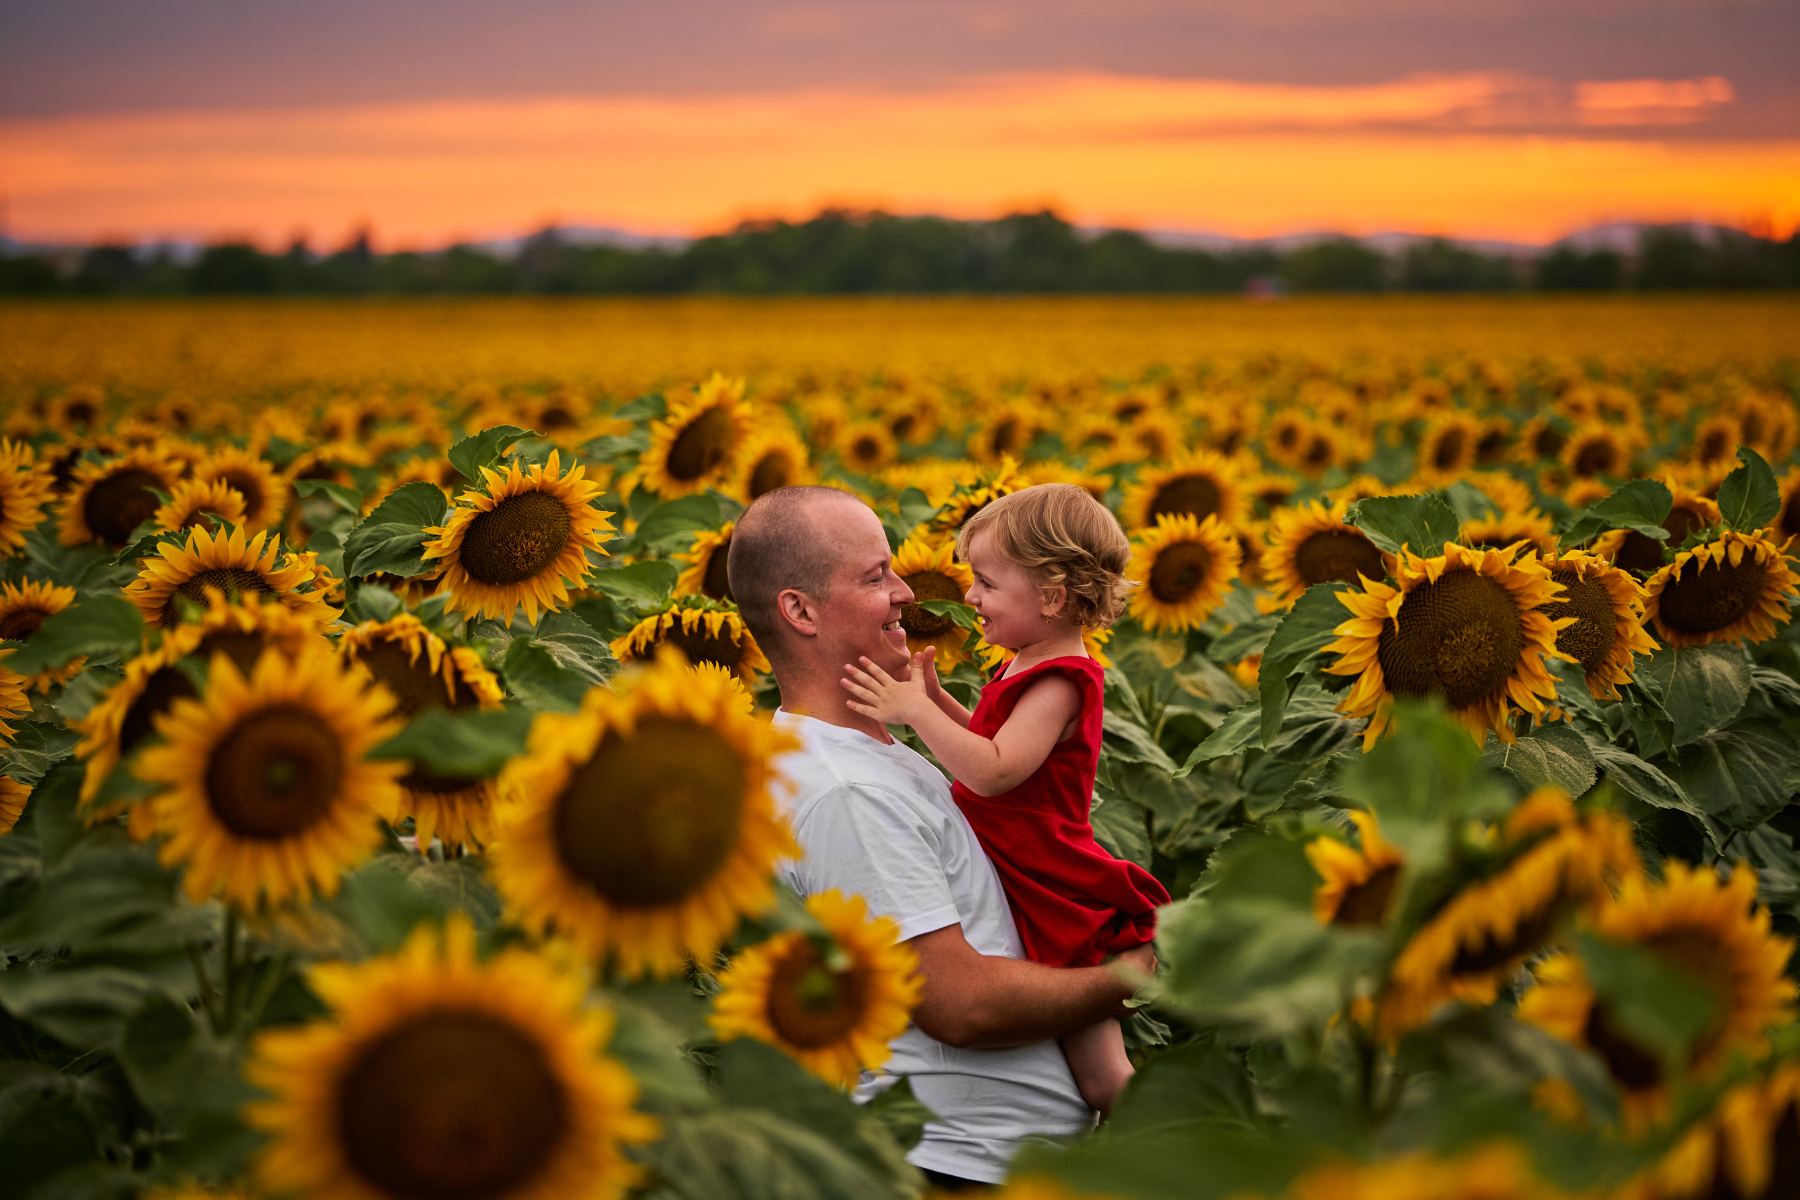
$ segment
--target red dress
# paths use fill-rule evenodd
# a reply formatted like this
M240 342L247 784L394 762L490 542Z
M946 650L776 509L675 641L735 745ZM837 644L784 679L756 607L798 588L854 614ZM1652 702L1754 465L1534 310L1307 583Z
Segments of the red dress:
M1032 961L1055 966L1092 966L1117 953L1152 941L1155 930L1155 909L1171 900L1159 881L1138 865L1115 858L1094 839L1089 814L1101 747L1104 672L1097 662L1085 656L1065 656L986 684L968 729L991 739L1011 714L1030 683L1046 672L1062 672L1079 687L1083 703L1072 734L1057 744L1035 773L1008 792L984 798L956 782L952 793L997 870L1011 906L1026 954Z

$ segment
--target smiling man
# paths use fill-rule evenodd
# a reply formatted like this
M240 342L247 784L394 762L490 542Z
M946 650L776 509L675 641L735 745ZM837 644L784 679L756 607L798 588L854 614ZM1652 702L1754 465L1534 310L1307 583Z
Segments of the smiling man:
M794 487L757 499L735 526L727 572L743 618L772 664L784 700L775 724L799 738L802 747L777 762L794 787L785 805L804 854L781 868L785 880L802 896L833 889L865 896L871 911L891 916L919 956L926 984L911 1027L895 1041L888 1072L911 1080L915 1096L938 1115L908 1157L939 1188L956 1189L1001 1181L1020 1142L1031 1135L1067 1136L1087 1129L1092 1120L1054 1038L1124 1011L1131 988L1106 967L1059 969L1026 962L1001 883L939 772L880 725L849 710L839 681L845 665L866 656L899 678L911 665L899 617L914 595L893 572L886 534L874 512L848 493L825 487ZM883 1084L866 1074L857 1098L870 1099ZM1147 972L1154 963L1147 949L1124 957Z

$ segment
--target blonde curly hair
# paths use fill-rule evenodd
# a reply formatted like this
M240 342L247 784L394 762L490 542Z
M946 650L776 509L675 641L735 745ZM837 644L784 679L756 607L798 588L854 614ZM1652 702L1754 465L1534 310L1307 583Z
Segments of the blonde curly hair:
M1133 582L1124 574L1131 557L1131 543L1115 516L1083 487L1072 484L1053 483L1031 486L993 500L965 521L957 534L957 556L967 562L969 543L981 533L992 533L995 550L1031 574L1048 597L1060 588L1065 592L1064 613L1085 629L1107 629L1124 611Z

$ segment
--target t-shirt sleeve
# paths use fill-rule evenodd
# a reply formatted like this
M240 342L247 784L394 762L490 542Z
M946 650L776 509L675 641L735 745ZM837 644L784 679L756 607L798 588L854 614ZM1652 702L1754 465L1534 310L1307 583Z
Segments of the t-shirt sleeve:
M807 895L834 889L863 896L872 914L891 916L900 926L899 939L903 941L962 921L950 891L940 847L942 836L927 814L886 789L864 784L844 784L830 790L811 804L795 832L804 852L795 874Z

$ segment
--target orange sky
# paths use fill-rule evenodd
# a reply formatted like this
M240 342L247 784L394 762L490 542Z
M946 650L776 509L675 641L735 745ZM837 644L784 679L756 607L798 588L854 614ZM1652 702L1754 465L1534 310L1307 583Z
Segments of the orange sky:
M1441 232L1539 243L1605 220L1704 220L1768 225L1782 235L1800 225L1800 139L1716 140L1683 135L1733 96L1725 78L1587 80L1565 85L1510 72L1463 72L1352 86L1260 84L1085 73L995 76L908 90L817 88L726 95L484 98L277 109L130 113L0 119L0 171L10 237L41 241L250 235L272 246L299 229L328 245L367 222L385 247L512 235L548 220L665 233L713 230L744 214L800 215L834 200L957 216L991 216L1017 204L1051 202L1077 222L1259 236L1310 230Z

